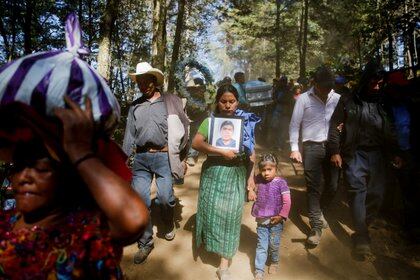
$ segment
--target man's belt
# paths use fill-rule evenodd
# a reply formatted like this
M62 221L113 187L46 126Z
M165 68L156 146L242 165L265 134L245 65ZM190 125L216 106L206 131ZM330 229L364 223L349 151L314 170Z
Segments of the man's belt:
M164 152L168 152L168 146L166 145L163 147L158 147L146 146L142 147L138 146L136 148L136 153L147 153L145 152L153 153Z
M316 145L324 147L326 147L327 141L320 142L310 141L307 141L303 142L304 147L305 146Z

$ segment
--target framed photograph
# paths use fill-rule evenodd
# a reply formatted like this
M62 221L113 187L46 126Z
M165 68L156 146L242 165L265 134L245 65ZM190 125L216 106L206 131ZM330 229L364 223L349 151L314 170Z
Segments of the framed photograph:
M225 116L214 116L210 118L209 129L209 144L215 147L225 149L233 150L237 152L242 152L243 133L243 129L244 121L242 117L234 116L227 117Z

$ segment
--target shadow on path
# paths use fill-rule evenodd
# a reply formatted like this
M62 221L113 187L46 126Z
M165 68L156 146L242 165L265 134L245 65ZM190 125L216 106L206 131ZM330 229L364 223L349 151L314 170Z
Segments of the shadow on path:
M292 200L292 205L291 210L289 214L289 218L293 223L303 234L308 235L310 231L310 227L303 221L302 216L303 215L307 216L306 211L306 192L304 191L298 190L294 188L290 188ZM290 181L289 178L288 181ZM290 182L289 185L291 185Z
M324 215L329 224L330 230L342 244L348 247L351 247L351 239L345 228L341 225L343 224L351 228L351 221L350 212L346 203L346 193L341 181L340 182L338 191L328 210ZM310 233L310 228L302 218L302 216L307 216L307 207L306 188L298 187L292 187L295 186L305 185L302 176L290 176L286 178L290 187L292 199L292 206L289 218L302 233L306 235ZM292 242L305 242L301 239L293 239Z
M220 263L220 256L214 253L206 251L203 243L200 247L201 248L197 248L196 243L195 227L196 223L196 213L188 219L183 229L192 233L192 254L195 262L199 257L203 263L218 267ZM250 261L250 266L253 267L254 265L255 254L257 237L256 233L246 225L242 224L241 226L240 241L238 251L246 253Z
M334 200L333 200L329 209L326 213L324 213L325 217L329 224L329 228L336 238L345 246L352 249L352 243L351 238L349 234L343 226L344 225L349 226L347 227L352 228L352 224L351 220L350 211L346 203L346 193L343 186L341 185Z
M253 271L255 270L254 266L254 262L256 253L257 238L257 234L247 226L243 224L241 226L241 231L239 249L237 249L241 252L246 253L249 259L251 270Z
M349 278L343 275L324 265L320 262L319 257L309 252L311 251L307 250L306 251L307 255L307 259L320 271L331 278L334 279L346 280L349 279Z
M155 197L152 201L151 206L151 215L152 225L157 227L157 230L156 237L160 238L164 238L164 235L166 230L166 226L163 221L162 218L162 213L161 208L156 198ZM174 209L174 223L176 228L180 228L180 223L182 220L182 208L185 207L181 204L181 200L177 198L176 203Z
M420 268L409 264L395 257L386 256L378 253L376 254L376 258L373 263L379 275L384 279L405 279L409 280L414 279L420 279Z
M199 257L203 263L211 265L215 267L218 267L220 263L220 258L217 254L209 252L208 252L204 249L203 245L198 248L197 249L196 236L196 214L195 212L188 220L185 225L183 229L191 232L192 234L192 239L191 237L192 244L191 249L192 247L192 253L194 261L198 261L197 260Z
M180 280L184 278L181 275L169 265L167 260L165 256L160 257L154 256L153 260L147 260L144 265L136 265L132 263L132 256L124 255L121 262L124 269L123 279L128 280L146 279L161 280L165 280L169 279L176 280ZM144 277L145 271L146 269L147 278Z

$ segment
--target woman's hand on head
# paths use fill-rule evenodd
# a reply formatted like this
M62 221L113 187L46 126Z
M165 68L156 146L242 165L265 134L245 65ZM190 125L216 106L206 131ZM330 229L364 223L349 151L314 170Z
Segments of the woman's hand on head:
M78 104L73 101L70 97L66 96L65 95L64 100L69 107L68 109L64 108L56 108L54 111L55 115L62 121L63 127L63 135L62 139L63 143L63 147L72 162L92 151L92 142L94 130L94 124L91 100L87 97L85 100L85 110L82 110Z

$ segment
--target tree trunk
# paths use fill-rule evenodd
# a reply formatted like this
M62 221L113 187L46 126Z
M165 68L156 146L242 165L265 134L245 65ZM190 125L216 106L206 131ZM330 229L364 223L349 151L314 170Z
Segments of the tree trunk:
M32 27L33 7L33 4L32 0L26 0L26 6L25 19L23 28L24 34L24 53L29 55L32 51L32 39L31 35Z
M413 68L414 64L414 46L413 33L413 29L410 27L413 25L405 23L404 38L404 48L406 53L407 65L409 67L410 77L415 77L415 72ZM407 15L408 11L407 3L405 3L405 12Z
M175 76L176 64L178 63L179 55L181 44L182 35L184 27L184 23L185 7L186 0L179 0L178 5L178 12L176 26L174 42L170 69L169 73L168 84L168 92L173 92L173 91L175 87Z
M410 75L413 77L417 77L417 72L415 68L416 62L416 58L418 59L418 57L416 57L416 48L415 45L416 45L415 38L416 34L415 36L414 28L410 28L407 35L408 47L407 46L408 51L408 55L410 70Z
M308 24L308 11L309 5L308 0L304 0L304 10L303 25L303 29L302 52L300 63L300 69L299 74L300 72L300 77L305 77L306 75L306 62L307 44Z
M17 10L15 1L12 1L12 6L11 25L11 37L12 35L11 42L11 49L9 59L9 61L13 60L15 56L16 44L16 26Z
M393 55L394 57L393 50L394 52L393 45L393 37L392 30L390 25L389 24L387 29L388 43L388 59L389 71L391 71L395 68L393 66L394 62Z
M124 94L125 92L125 86L124 82L123 71L121 66L120 64L119 71L120 77L119 75L120 81L121 89Z
M299 61L299 62L302 61L302 50L303 32L303 27L304 9L304 5L302 4L300 20L299 31L297 45L298 45Z
M88 0L88 48L91 49L93 41L93 34L94 30L93 25L93 10L92 6L93 2L92 0Z
M0 20L0 33L2 37L5 48L6 54L6 56L9 60L11 56L11 50L6 30L3 24L3 20L1 18ZM3 6L2 8L4 8Z
M111 43L113 27L117 16L118 2L120 1L112 0L107 0L105 11L101 20L100 34L99 41L98 64L98 71L104 78L110 82L111 74L110 76L111 64Z
M152 66L159 69L164 72L165 68L165 58L166 36L166 19L167 9L166 0L153 0L153 26L152 49Z
M280 10L281 0L277 0L276 3L276 32L275 30L276 38L275 44L276 50L276 64L275 73L276 77L280 77Z
M83 0L79 0L78 5L78 18L80 25L81 26L82 26L83 16Z
M361 41L362 39L360 34L358 34L357 43L358 55L359 65L359 69L361 72L363 67L362 52Z

